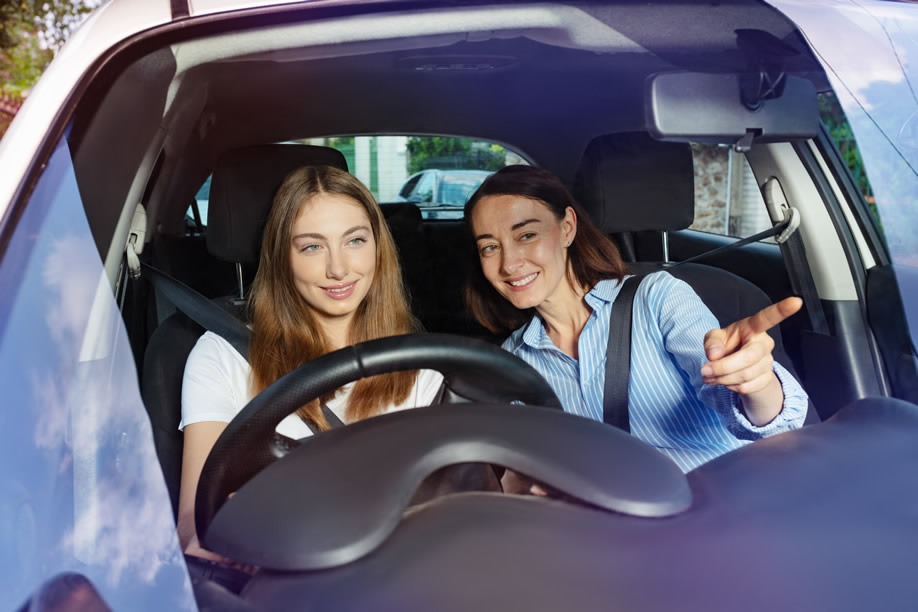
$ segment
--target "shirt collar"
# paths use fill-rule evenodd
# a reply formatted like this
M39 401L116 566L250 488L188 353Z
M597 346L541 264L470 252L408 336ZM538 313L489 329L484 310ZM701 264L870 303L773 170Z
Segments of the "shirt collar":
M594 312L612 303L620 291L623 280L608 279L598 281L594 286L585 296L585 300ZM536 313L527 325L522 336L522 343L537 350L555 346L548 336L540 317Z

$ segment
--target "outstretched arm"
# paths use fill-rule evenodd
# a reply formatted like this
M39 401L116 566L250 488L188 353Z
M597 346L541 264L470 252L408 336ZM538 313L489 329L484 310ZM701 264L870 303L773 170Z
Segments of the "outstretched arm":
M803 301L797 297L790 297L768 307L749 317L740 320L722 329L715 329L708 332L704 340L705 353L709 361L701 368L703 382L710 385L721 385L739 394L747 418L753 425L761 426L770 422L781 412L784 401L782 386L774 373L772 351L775 343L767 333L770 328L799 311Z

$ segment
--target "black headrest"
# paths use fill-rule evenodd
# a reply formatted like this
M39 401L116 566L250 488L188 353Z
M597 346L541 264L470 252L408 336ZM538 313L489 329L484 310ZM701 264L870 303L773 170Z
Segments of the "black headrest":
M218 258L241 263L257 263L264 226L276 192L286 176L299 167L311 165L329 165L348 171L347 163L342 153L332 148L308 145L288 144L267 144L248 147L227 152L220 156L213 173L208 210L207 244L209 252Z
M642 132L602 135L591 141L583 155L575 182L575 195L600 228L607 233L653 230L677 230L686 228L692 223L694 215L694 173L692 152L689 144L659 141Z
M414 223L418 225L422 222L422 214L419 207L414 202L398 202L396 203L389 203L381 204L381 209L385 219L389 222L397 222Z

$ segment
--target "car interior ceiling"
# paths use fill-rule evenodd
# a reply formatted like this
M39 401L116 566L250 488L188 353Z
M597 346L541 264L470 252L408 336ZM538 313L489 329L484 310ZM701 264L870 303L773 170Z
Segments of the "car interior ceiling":
M352 55L339 55L331 44L273 49L270 33L253 31L245 55L218 37L177 44L175 53L165 49L145 55L101 84L89 107L77 109L72 146L87 214L103 259L119 262L131 213L124 202L143 201L150 221L144 258L211 298L233 294L237 285L235 265L208 252L205 237L187 233L184 216L198 188L225 154L248 147L300 138L344 134L451 134L476 137L510 145L536 164L553 171L573 189L589 164L589 145L599 136L621 141L636 132L646 135L643 84L647 75L664 69L744 70L748 59L736 45L736 28L761 29L796 51L787 61L787 70L825 89L825 77L791 25L762 4L736 0L722 4L730 10L692 34L679 28L685 16L677 2L655 17L659 30L639 26L644 20L622 18L640 2L605 8L588 4L583 9L598 25L605 48L580 47L555 31L534 29L506 38L496 35L473 41L434 37L428 46L353 41ZM398 242L417 313L429 331L449 332L495 340L467 316L461 301L465 238L462 221L422 220L411 205L387 208L389 221ZM757 297L774 301L789 294L791 285L779 252L752 244L728 262L716 261L712 273L743 277ZM660 198L646 206L652 223L607 229L633 261L656 267L664 232L672 232L674 241L684 226L669 225L665 204ZM142 282L126 294L125 316L140 369L148 338L170 311ZM787 361L809 383L816 359L851 369L851 360L835 345L816 350L800 341L802 323L792 321L783 327ZM419 64L447 65L457 57L502 60L494 70L418 70ZM731 318L737 311L721 314L723 290L711 289L706 301L720 318ZM600 175L598 183L614 193L639 190L639 184L623 187ZM693 194L682 181L677 203L691 214ZM815 400L823 418L831 414L838 397L822 406ZM242 265L246 284L254 277L254 264ZM659 179L650 169L640 178L648 185ZM666 148L686 152L687 143L668 143ZM124 145L116 151L101 145L116 140ZM739 306L731 292L732 307L747 309L758 300ZM764 249L773 255L755 256Z

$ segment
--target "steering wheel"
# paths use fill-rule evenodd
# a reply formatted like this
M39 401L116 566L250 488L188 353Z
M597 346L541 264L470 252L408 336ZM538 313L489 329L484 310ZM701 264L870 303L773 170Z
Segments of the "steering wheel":
M304 404L359 379L392 372L419 369L433 369L443 374L446 388L445 404L466 401L500 403L522 402L561 410L561 403L545 379L529 364L512 354L484 341L444 334L420 334L389 337L357 344L326 354L299 367L276 381L252 399L228 425L216 442L203 467L196 496L195 513L197 533L203 542L212 519L230 494L236 491L263 469L286 454L288 449L276 444L275 430L278 424Z

